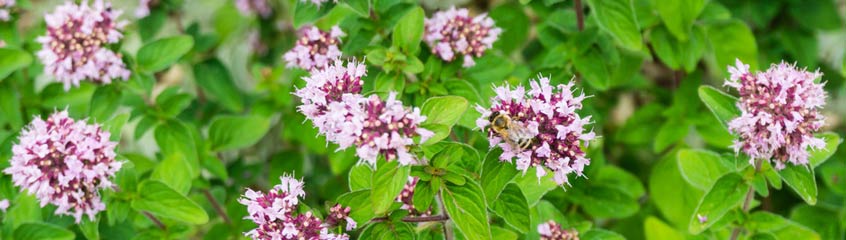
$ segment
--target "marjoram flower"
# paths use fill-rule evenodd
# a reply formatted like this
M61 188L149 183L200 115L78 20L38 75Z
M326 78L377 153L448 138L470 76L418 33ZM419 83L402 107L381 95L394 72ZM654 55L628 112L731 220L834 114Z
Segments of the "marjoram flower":
M245 218L253 221L258 227L244 234L245 236L259 240L276 240L313 239L348 239L347 234L340 234L330 233L325 223L311 212L297 213L299 199L305 196L303 181L284 174L280 179L281 183L275 186L266 193L248 189L238 202L246 206L249 215Z
M128 79L130 73L123 62L120 55L109 49L106 45L117 43L123 36L120 31L127 22L117 20L123 11L112 9L109 3L105 3L101 0L96 0L91 8L85 0L79 6L69 1L57 7L53 13L45 15L45 19L47 27L47 35L38 37L37 41L42 44L42 48L37 54L44 66L45 73L54 77L60 82L64 83L65 90L69 90L73 86L78 86L81 81L87 79L96 83L109 84L114 79Z
M569 230L563 229L561 225L551 219L550 221L543 223L538 225L537 229L541 240L579 240L578 233L575 229Z
M453 7L448 10L435 13L433 17L425 19L425 32L424 39L431 49L433 54L438 56L445 61L451 62L459 55L463 55L463 67L470 67L475 65L474 57L481 57L487 49L492 48L493 44L501 33L502 29L496 27L493 20L485 14L470 18L468 10L463 8L459 9Z
M254 14L258 14L262 18L266 18L270 17L272 13L272 9L268 1L269 0L235 0L235 4L239 11L244 15L248 16Z
M396 198L396 202L402 203L401 209L409 211L409 214L417 216L427 216L432 214L431 209L424 210L418 210L414 207L413 203L414 191L419 181L418 177L409 176L407 181L403 189L400 193Z
M341 56L342 54L338 46L341 37L346 35L338 26L333 26L329 32L325 32L313 26L308 26L299 30L301 36L292 49L285 53L283 57L286 62L286 67L298 67L309 71L317 69L322 69Z
M554 172L554 181L560 185L569 184L567 174L574 172L581 176L584 168L590 162L582 148L582 143L586 147L589 141L595 139L595 134L591 131L585 131L585 125L590 123L591 115L583 118L575 111L581 109L585 94L575 96L572 89L574 85L572 81L566 85L551 86L547 77L540 76L538 80L531 82L531 88L527 91L521 85L512 89L508 85L495 88L496 96L492 98L490 109L477 105L476 109L483 115L476 120L477 127L487 132L491 147L498 146L504 151L499 160L509 162L516 157L516 168L525 172L530 167L536 167L538 178L546 175L545 167ZM510 120L506 127L505 133L515 133L519 129L530 141L529 145L521 146L513 141L509 141L514 134L509 135L507 139L491 125L491 118L494 113L507 116Z
M138 6L135 11L135 16L138 18L143 18L149 15L150 14L152 5L156 4L159 2L156 0L138 0Z
M824 106L827 95L823 88L823 83L813 82L823 75L818 71L810 72L787 63L773 64L766 72L749 73L749 66L737 59L736 66L729 66L730 77L724 84L737 90L740 96L737 106L741 111L741 115L729 122L728 129L740 138L734 141L733 147L737 153L742 152L750 156L750 163L754 165L754 159L770 160L774 161L776 169L783 169L787 162L797 165L808 165L809 149L823 149L826 144L824 140L813 135L824 125L824 118L819 110Z
M0 21L8 21L10 18L10 8L14 7L16 3L16 0L0 0Z
M19 138L19 143L13 146L10 164L3 172L12 176L13 184L38 197L42 207L49 203L57 206L55 214L73 216L79 223L83 214L87 214L92 221L98 212L105 210L105 206L100 197L98 190L113 187L111 179L121 167L123 163L115 160L115 142L109 141L110 134L97 125L90 125L83 121L77 121L68 117L67 111L61 111L53 114L45 121L37 117L24 129Z

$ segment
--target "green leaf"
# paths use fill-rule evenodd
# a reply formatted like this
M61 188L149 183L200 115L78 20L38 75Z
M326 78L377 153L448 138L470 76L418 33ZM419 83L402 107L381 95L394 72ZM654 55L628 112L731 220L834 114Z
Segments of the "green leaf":
M826 145L824 149L816 150L810 150L809 162L811 167L815 168L819 166L831 157L836 151L838 147L843 141L841 137L837 134L832 132L827 132L820 134L816 135L816 137L821 138L825 141Z
M181 194L186 195L189 191L191 187L192 176L184 173L189 172L191 167L182 153L173 153L166 156L153 171L149 178L152 180L158 180L167 185Z
M138 50L137 59L138 64L142 71L153 73L166 69L191 50L193 46L193 40L190 36L184 35L180 35L161 39L147 43Z
M669 31L678 39L683 41L688 39L688 34L690 31L694 21L697 18L704 8L705 4L705 0L686 0L682 1L668 0L652 0L652 7L653 5Z
M435 198L435 193L430 185L430 183L425 181L418 181L414 189L414 193L412 198L412 202L414 206L414 208L421 212L426 212L430 207Z
M424 30L424 21L425 15L424 10L418 6L406 12L406 13L393 28L393 46L397 46L404 50L406 53L415 54L420 50L420 43Z
M82 222L78 225L79 228L81 232L82 232L86 239L91 240L99 240L100 238L99 227L99 222L101 218L97 218L93 221L92 221L87 218L83 218Z
M522 232L527 232L532 229L529 216L530 216L529 207L524 195L518 186L512 183L513 184L508 184L491 206L493 211L499 216L503 218L509 225Z
M270 120L260 116L250 115L252 116L222 116L215 119L211 124L209 128L209 136L210 146L213 151L222 151L239 149L250 146L256 143L266 134L270 126Z
M514 181L520 188L525 196L530 207L533 206L548 192L558 187L558 184L552 180L554 174L549 174L539 179L537 177L536 168L533 167L528 169L523 175L517 175Z
M383 239L394 239L399 240L414 239L416 235L414 230L408 223L402 222L380 222L370 226L364 230L362 232L360 236L361 240L376 239L380 240Z
M356 191L360 190L369 189L372 187L371 176L373 172L369 165L365 164L359 164L352 167L349 173L348 179L350 191Z
M611 74L608 67L605 63L602 54L598 49L593 48L581 54L574 56L573 63L576 70L581 73L586 82L594 88L601 91L607 90L610 84Z
M687 136L690 128L689 126L690 124L682 118L674 117L663 123L661 127L655 136L655 140L653 144L653 152L660 152L674 144L678 142L683 140L685 136Z
M651 30L650 40L655 52L659 59L672 69L683 69L687 72L691 72L696 69L696 65L702 57L705 51L706 45L704 33L701 27L694 28L690 31L691 35L688 39L684 41L678 40L672 37L665 27L661 26Z
M441 124L451 128L461 117L466 111L469 106L468 101L462 97L456 96L444 96L440 97L433 97L426 100L423 104L421 110L421 115L428 117L424 123L433 124Z
M500 49L506 54L522 48L526 43L531 28L525 27L531 25L530 20L525 12L524 7L515 2L509 2L498 6L490 11L490 17L497 23L497 27L502 28L505 34L501 34L498 39L494 44L494 47Z
M234 83L228 70L218 59L211 59L199 64L195 65L193 69L196 82L199 85L209 98L217 100L222 105L233 112L241 112L243 109L243 97Z
M741 176L735 173L731 173L724 176L717 180L709 191L705 195L700 202L690 219L689 230L692 234L697 234L707 229L721 218L730 210L740 205L744 199L749 187L745 184ZM708 219L703 223L698 220L699 215Z
M422 145L426 146L427 145L432 145L437 143L448 137L451 131L451 128L443 124L429 124L423 123L420 127L427 130L431 131L435 134L431 137L424 143Z
M402 190L408 179L410 168L409 166L400 166L397 160L381 164L371 176L373 187L371 190L371 199L373 206L374 213L377 215L381 215L385 214Z
M749 65L751 70L758 69L758 53L757 46L754 35L746 24L739 20L724 21L711 23L706 26L706 34L711 46L714 50L713 53L716 59L716 68L722 72L724 76L728 76L728 71L724 70L729 66L734 66L736 59L740 59L744 63Z
M13 239L22 240L71 240L75 239L75 234L71 231L52 224L35 222L25 223L16 228L13 235Z
M115 84L109 84L97 88L94 93L91 99L91 103L88 115L98 122L103 122L111 116L120 105L121 93L122 93Z
M713 184L724 175L729 173L734 169L726 163L721 157L715 153L705 150L681 149L678 153L677 158L679 171L684 179L689 183L699 189L704 190L710 189Z
M821 235L821 239L843 239L846 233L840 225L836 212L822 207L815 207L802 204L793 208L790 213L790 219L798 223L813 229L815 231Z
M487 205L493 205L493 204L508 183L517 176L518 171L514 165L508 162L499 161L499 157L503 151L499 148L495 148L488 153L484 161L481 176L481 180L480 182L485 194Z
M354 219L357 223L362 224L369 222L375 215L373 209L373 204L370 197L370 190L368 189L349 192L338 197L337 202L344 206L348 206L351 208L350 217Z
M466 239L470 240L485 239L491 239L491 232L486 209L487 204L485 204L484 195L480 186L475 181L466 181L468 183L460 186L452 185L446 185L441 194L445 208L451 219Z
M598 173L590 179L590 182L595 185L600 185L615 188L624 193L633 199L637 199L641 197L645 194L645 190L639 178L633 174L619 167L612 165L605 165L600 168Z
M690 217L704 195L703 191L689 184L681 175L677 162L677 152L673 151L661 158L654 166L649 177L649 181L650 197L667 221L676 228L683 229L689 225Z
M139 189L139 197L133 200L131 204L132 208L138 211L146 211L158 216L192 224L203 224L208 222L208 215L199 205L169 187L164 183L154 180L148 180L141 183Z
M200 170L200 166L199 159L196 148L196 144L191 133L186 125L176 120L170 120L159 125L155 130L154 137L160 149L163 156L167 156L173 154L179 154L184 155L190 166L189 171L186 173L193 177L199 176Z
M156 97L156 105L160 110L161 113L167 117L174 117L186 109L191 103L193 96L189 94L179 92L182 90L178 87L174 86L175 87L170 87L165 90Z
M293 9L293 22L294 28L298 29L308 23L310 23L318 19L322 16L329 12L333 8L329 7L321 7L318 5L311 2L295 1Z
M625 240L626 238L619 234L618 233L602 229L595 228L587 231L581 234L580 239L589 240Z
M631 196L626 192L617 187L607 185L602 185L592 186L588 189L580 188L573 188L568 193L568 197L573 199L578 203L584 203L579 205L590 215L599 218L624 218L634 214L640 209L639 204L636 198Z
M643 47L641 35L639 30L640 28L634 14L633 5L631 0L589 0L588 2L598 23L604 30L608 32L624 47L636 51L640 51Z
M789 2L789 6L786 8L793 19L798 19L795 23L808 29L835 30L843 29L841 15L837 12L838 7L835 5L836 1L820 0L805 0L807 1Z
M747 228L753 231L758 232L770 233L772 235L777 239L821 239L817 233L810 229L795 222L785 219L781 216L771 213L761 211L763 212L756 212L750 215L744 225Z
M153 8L148 16L138 20L138 25L137 23L139 34L143 42L146 42L154 38L164 25L166 22L168 17L165 9Z
M787 166L783 169L777 171L779 175L790 188L794 190L804 201L810 205L815 205L817 200L817 187L813 169L812 169L805 165L800 165L786 164Z
M644 222L644 229L646 240L653 240L676 239L685 239L685 235L677 231L677 230L666 224L659 219L652 216L648 216Z
M737 98L734 97L711 86L700 86L698 92L699 97L702 101L721 123L725 127L727 127L727 123L740 115L740 111L736 106Z
M28 66L32 63L32 56L27 52L22 50L14 49L0 48L0 80L3 80L15 71L24 68Z

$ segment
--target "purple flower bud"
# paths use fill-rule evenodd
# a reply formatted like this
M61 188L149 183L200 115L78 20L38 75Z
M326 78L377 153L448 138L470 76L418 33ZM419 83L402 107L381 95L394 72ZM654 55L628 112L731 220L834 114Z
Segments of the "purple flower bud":
M117 43L123 36L120 30L126 25L125 21L116 21L123 11L111 9L110 3L105 3L101 0L96 0L92 7L88 6L87 1L83 1L81 5L76 5L69 1L59 7L51 14L44 15L47 27L47 35L39 37L36 40L42 44L42 48L37 54L44 66L45 73L54 77L59 81L64 83L65 90L69 90L71 86L78 86L81 81L87 79L96 83L109 84L114 79L128 79L130 73L123 62L120 55L107 48L107 44Z
M314 26L301 28L299 31L301 36L294 47L282 56L287 63L287 67L297 67L308 70L318 70L322 69L341 56L342 54L338 46L340 42L340 38L346 34L336 26L332 27L331 32L326 32L322 31Z
M808 165L809 149L823 149L826 144L824 140L813 136L824 124L824 117L819 111L825 103L826 93L823 89L824 84L813 82L823 75L819 72L809 72L787 63L774 64L765 72L749 73L749 66L737 60L736 66L727 68L731 75L725 84L737 90L740 96L737 106L741 111L741 115L729 122L728 129L739 137L734 143L733 147L737 153L742 152L750 156L750 163L754 163L754 159L774 160L776 169L783 169L787 162L797 165Z
M425 32L424 39L431 49L432 53L440 57L445 61L452 62L458 55L463 56L463 63L464 67L470 67L475 65L473 57L481 57L486 50L490 48L497 39L502 30L494 26L494 21L485 14L480 15L473 18L470 17L467 9L452 7L448 10L435 13L433 17L425 20Z
M123 162L115 161L115 142L109 141L110 134L96 125L90 125L83 121L76 121L68 117L67 111L61 111L53 114L45 121L37 117L23 130L19 138L19 143L14 145L12 149L13 154L8 167L3 172L12 176L13 183L38 198L43 206L49 203L57 206L56 215L72 215L78 224L83 214L87 214L92 221L98 212L105 210L105 206L100 197L98 190L113 187L111 179L121 167Z
M538 225L537 229L541 240L579 240L578 232L574 229L567 230L563 229L561 225L551 219L550 221Z
M409 211L409 214L417 216L428 216L432 214L431 208L424 211L416 209L413 204L414 190L416 186L419 181L419 177L413 177L409 176L406 184L400 194L396 198L396 202L404 203L400 208Z
M512 89L508 85L495 88L497 95L492 99L491 108L487 109L477 105L476 109L483 115L476 122L477 126L488 133L491 147L498 146L504 151L499 160L509 162L516 157L516 169L525 171L530 167L536 167L538 178L546 175L545 167L554 172L554 179L560 186L568 182L567 174L574 172L581 176L585 166L590 164L590 160L585 156L582 144L586 147L589 141L595 139L595 134L591 131L585 132L584 126L590 123L590 116L583 118L575 111L582 108L582 102L586 95L574 96L572 89L574 85L572 81L566 85L561 84L554 88L549 83L549 78L540 76L538 80L531 82L531 87L528 92L521 85ZM510 120L506 127L508 131L492 127L490 121L493 114L500 116L506 116ZM524 145L519 144L520 141L529 143Z

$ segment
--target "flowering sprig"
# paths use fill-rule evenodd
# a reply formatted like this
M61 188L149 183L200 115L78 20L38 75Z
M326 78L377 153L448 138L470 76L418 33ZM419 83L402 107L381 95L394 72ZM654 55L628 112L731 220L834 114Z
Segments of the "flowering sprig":
M328 228L342 221L347 221L347 230L355 229L355 222L348 217L349 209L345 209L339 206L330 211L329 220L325 223L310 211L305 213L298 213L299 199L305 197L304 186L303 182L287 175L283 175L280 179L281 183L275 186L266 193L249 189L245 193L237 202L247 206L248 215L244 218L252 221L259 226L244 234L250 238L263 240L290 239L346 239L350 237L344 233L338 234L330 232Z
M81 81L86 79L97 83L108 84L114 79L128 79L130 73L121 59L121 55L107 48L107 44L117 43L123 36L121 31L126 22L116 20L122 14L121 10L112 9L109 3L105 3L101 0L96 0L92 6L88 6L88 2L84 1L79 5L69 2L57 7L53 13L45 15L45 19L47 26L47 35L36 38L38 42L42 44L42 48L37 54L43 64L45 73L54 77L59 81L64 83L65 90L69 90L71 86L78 86Z
M452 7L448 10L435 13L433 17L425 20L425 31L424 40L432 50L432 53L438 56L445 61L453 61L457 56L463 55L463 67L470 67L475 65L474 57L481 57L487 49L492 48L493 44L498 38L502 30L494 25L494 21L485 14L470 18L468 9Z
M283 57L286 62L288 67L298 67L309 71L317 69L318 70L323 68L330 64L334 60L339 58L342 54L338 46L341 37L346 35L338 26L333 26L329 32L325 32L313 26L300 28L299 33L300 37L295 46L289 51L285 53Z
M819 111L825 103L826 93L823 89L823 84L813 82L823 75L819 72L810 72L798 69L793 65L785 63L773 64L766 72L749 73L749 66L737 60L736 66L727 68L731 74L725 85L735 88L741 96L736 106L741 110L741 115L729 122L728 127L733 134L737 134L739 138L734 141L733 147L737 153L742 152L750 156L750 162L759 159L774 161L776 169L783 169L787 162L797 165L808 165L809 149L823 149L826 144L822 139L813 136L824 124L824 117Z
M572 81L566 85L561 84L554 87L549 84L549 78L540 76L538 80L531 82L531 87L528 91L523 87L500 86L495 89L497 95L491 99L491 107L487 108L477 105L476 109L483 115L476 120L477 127L484 130L488 134L491 147L499 146L503 151L500 160L509 162L516 157L516 166L518 170L526 171L530 167L536 167L538 178L546 175L545 167L554 172L554 179L560 186L568 182L567 174L574 172L581 176L584 167L590 163L582 148L582 142L586 146L589 141L595 139L595 134L591 131L585 132L584 126L590 122L591 115L583 118L575 111L581 109L585 94L575 96L572 89L574 85ZM510 120L507 132L516 131L520 129L530 143L522 147L510 139L503 139L503 134L491 126L491 117L494 113L507 116ZM507 136L511 139L514 134Z
M90 125L83 121L77 121L68 117L67 111L61 111L53 114L45 121L37 117L24 129L19 138L19 143L13 146L10 164L3 172L12 176L13 184L38 197L42 207L49 203L57 206L55 214L73 216L78 224L84 213L92 220L98 212L105 210L105 205L101 200L98 190L113 187L111 179L122 166L122 162L115 160L115 142L109 141L110 134L97 125Z
M579 240L578 233L575 229L569 230L565 230L561 225L551 219L550 221L543 223L539 224L537 228L541 240Z

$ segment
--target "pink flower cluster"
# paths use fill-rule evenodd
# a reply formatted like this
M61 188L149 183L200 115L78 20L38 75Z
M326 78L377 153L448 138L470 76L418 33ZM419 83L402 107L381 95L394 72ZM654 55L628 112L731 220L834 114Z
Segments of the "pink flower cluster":
M421 136L421 142L426 140L433 135L431 131L418 127L426 118L421 116L419 108L409 109L405 108L400 101L396 99L396 93L390 93L387 99L383 100L375 95L365 97L361 95L362 77L366 75L366 65L351 60L345 67L339 59L325 68L312 71L311 75L303 78L306 82L306 86L296 90L295 95L301 98L303 104L297 109L315 124L320 133L326 136L327 140L339 144L340 150L355 145L357 156L373 166L376 162L377 158L381 153L388 160L397 160L404 165L417 163L416 159L408 150L408 146L414 144L413 137Z
M135 12L135 16L139 18L143 18L149 15L151 10L151 6L158 4L158 0L139 0L138 3L138 7L137 7Z
M488 133L491 147L498 146L504 151L499 160L510 162L512 158L516 157L516 169L525 171L530 167L536 167L538 178L546 175L545 167L554 172L554 180L560 185L569 184L567 174L574 172L582 176L583 167L590 163L582 148L582 142L586 147L588 142L596 137L592 131L585 132L584 126L590 122L590 116L583 118L575 111L582 108L582 102L586 95L574 96L572 89L574 85L572 81L566 85L561 84L555 87L550 85L549 78L540 76L538 80L531 82L531 88L527 91L521 85L512 89L508 85L495 88L496 94L489 109L477 105L477 110L483 115L476 120L477 127L484 130ZM508 132L515 132L503 140L503 134L496 131L491 126L491 118L494 113L510 117L510 124ZM512 139L519 129L532 142L524 148L519 147Z
M502 29L496 27L493 20L485 14L471 18L467 9L457 9L453 7L448 10L435 13L433 17L425 20L425 32L424 39L434 53L446 61L453 61L457 55L463 55L463 63L464 67L470 67L475 65L474 57L481 57L487 49L492 48L493 44L501 33Z
M538 225L537 229L541 240L579 240L578 233L576 230L567 230L563 229L561 225L551 219L550 221L543 223Z
M36 40L42 44L42 48L37 54L44 66L45 73L54 77L59 81L64 83L65 90L69 90L71 86L78 86L81 80L89 79L94 82L106 84L111 83L112 79L128 79L130 73L123 62L120 55L107 48L107 44L117 43L123 36L120 31L126 23L116 21L123 11L111 9L111 5L100 0L96 0L91 8L85 0L79 6L70 1L56 8L55 13L44 15L47 26L47 35L39 37Z
M349 239L349 235L332 233L328 229L329 224L324 224L322 220L309 211L305 213L298 213L299 198L304 197L303 182L290 176L285 175L279 178L281 182L266 193L249 189L245 193L238 201L247 207L248 215L245 219L249 219L256 223L258 227L244 234L252 239L263 240L316 239L336 240ZM348 218L343 218L354 226L355 222Z
M268 0L235 0L235 4L238 9L243 15L247 15L258 14L262 18L266 18L270 17L272 13L272 9L270 5Z
M14 184L39 198L42 207L49 203L58 206L54 214L71 215L79 222L84 213L93 220L98 212L105 210L105 206L101 200L98 190L112 187L113 183L110 180L121 167L123 162L115 161L115 142L109 142L110 133L103 130L97 125L90 125L83 121L76 121L68 117L67 111L53 113L46 121L36 118L24 129L19 138L19 143L13 146L10 164L3 172L11 175Z
M432 214L431 209L428 209L425 211L418 210L414 207L413 202L414 191L418 182L419 182L419 177L413 177L409 176L406 184L400 194L396 198L396 202L402 203L401 209L409 211L409 214L417 216L427 216Z
M328 65L334 60L339 58L342 54L338 46L341 37L346 35L338 26L333 26L330 32L325 32L315 27L311 26L302 28L299 30L301 37L293 48L284 54L283 58L287 62L286 67L298 67L309 71L322 69Z
M741 110L741 115L728 123L729 131L740 136L732 145L737 153L742 152L750 156L750 163L755 159L774 160L776 169L784 169L786 161L799 166L808 164L809 149L821 149L825 147L825 141L813 136L824 124L824 117L819 111L825 103L826 93L823 89L823 84L813 82L823 75L818 72L809 72L787 63L774 64L765 72L750 73L749 66L737 60L735 67L729 67L730 77L724 84L737 90L741 96L736 106Z
M16 0L0 0L0 21L8 21L10 18L10 8L14 7L16 3Z

